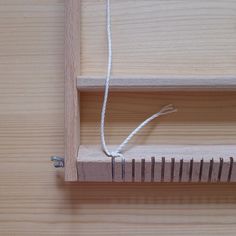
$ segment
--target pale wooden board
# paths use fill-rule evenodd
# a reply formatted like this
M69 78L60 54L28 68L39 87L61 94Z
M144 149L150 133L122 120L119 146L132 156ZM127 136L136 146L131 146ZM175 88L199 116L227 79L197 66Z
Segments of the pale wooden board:
M77 161L78 169L78 177L79 181L106 182L186 182L225 182L234 181L235 169L233 169L235 162L235 158L232 159L232 163L230 165L230 158L232 157L236 157L235 145L134 145L123 152L123 158L118 158L112 159L106 156L100 145L80 145ZM109 150L113 151L117 147L113 146L108 146ZM152 162L152 158L156 158L153 164ZM220 164L220 158L224 161ZM202 168L201 165L201 161L203 160Z
M189 161L192 159L199 161L203 158L205 160L209 162L212 158L219 158L221 157L226 159L233 156L236 156L236 152L235 145L132 145L126 150L122 153L126 159L129 163L135 156L139 162L143 159L151 159L151 157L155 157L159 158L166 157L170 161L172 157L179 161L183 158L184 160ZM85 161L89 162L98 161L103 161L108 162L111 158L106 156L102 149L100 145L81 145L79 149L78 157L77 161ZM107 148L112 151L117 147L115 145L111 145Z
M159 77L157 76L149 77L151 76L134 77L122 75L122 77L116 77L112 76L110 79L110 85L109 90L112 91L144 92L145 91L213 91L236 91L236 77L232 76L175 76L163 76ZM82 92L93 91L104 91L105 85L105 77L89 77L79 76L77 80L77 84L78 90Z
M108 144L119 145L129 133L143 121L151 115L159 111L162 106L171 103L179 110L175 113L160 117L149 124L132 139L129 143L138 145L151 144L169 144L194 145L199 144L203 145L218 144L236 144L236 93L232 92L205 92L199 93L195 92L180 92L176 93L172 92L144 93L117 93L115 92L110 94L109 102L107 110L106 123L106 136ZM81 97L81 144L100 144L100 130L99 126L102 97L102 93L84 93Z
M80 0L67 0L65 4L65 69L65 181L77 181L78 177L77 178L76 158L78 153L78 149L80 141L80 97L77 88L76 84L77 80L77 76L80 71L80 14Z
M74 235L171 235L177 236L188 235L235 235L236 227L236 185L213 185L135 184L64 184L64 170L55 170L48 159L53 153L63 156L64 152L64 30L64 4L62 0L0 0L0 103L0 235L6 236L11 235L23 236Z
M228 0L220 1L222 0L177 0L166 1L158 0L123 0L119 1L115 0L111 2L113 46L113 74L121 76L124 75L154 75L224 75L236 75L235 59L236 47L235 43L236 39L235 22L236 1ZM82 57L81 66L81 71L83 75L99 75L104 76L106 72L107 54L105 19L105 0L93 1L95 0L82 0L82 23L81 27L82 41L82 48L81 53Z

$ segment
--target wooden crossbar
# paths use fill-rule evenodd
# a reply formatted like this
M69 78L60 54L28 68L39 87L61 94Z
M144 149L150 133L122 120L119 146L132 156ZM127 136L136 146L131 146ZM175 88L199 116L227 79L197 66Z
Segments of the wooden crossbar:
M232 91L236 91L236 77L232 76L167 76L157 77L151 76L147 77L133 77L127 76L117 77L111 77L110 84L110 90L113 91L150 91L178 91L182 90L207 91L211 90ZM104 90L105 81L105 77L99 77L79 76L77 79L77 86L78 90L82 92L91 91L100 91Z

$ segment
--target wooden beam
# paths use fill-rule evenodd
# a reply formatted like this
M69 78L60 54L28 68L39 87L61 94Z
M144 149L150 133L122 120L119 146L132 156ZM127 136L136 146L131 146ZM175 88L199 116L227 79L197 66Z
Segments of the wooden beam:
M80 24L80 0L66 0L65 3L65 181L77 181L77 171L76 160L78 152L79 140L79 97L76 85L76 78L79 73L80 61L79 54L80 56L80 32L79 28Z
M81 181L110 182L112 181L117 182L222 182L235 181L236 169L234 161L232 162L231 157L236 157L236 150L234 145L144 145L136 145L125 152L125 161L122 161L121 158L117 158L113 161L103 153L99 145L81 145L79 151L78 165L79 179ZM109 149L113 150L116 146L110 146Z
M185 76L173 77L169 76L151 77L129 77L124 76L120 77L112 77L110 81L110 89L116 91L147 91L180 90L226 90L231 91L236 90L236 76ZM77 80L77 87L79 91L100 91L104 90L105 81L105 77L95 77L79 76Z

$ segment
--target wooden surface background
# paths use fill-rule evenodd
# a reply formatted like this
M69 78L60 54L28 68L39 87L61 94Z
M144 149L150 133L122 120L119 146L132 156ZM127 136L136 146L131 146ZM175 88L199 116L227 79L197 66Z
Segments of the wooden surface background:
M67 235L197 235L235 235L236 229L236 185L146 184L106 184L78 183L66 184L63 180L63 170L56 171L48 159L53 154L63 155L64 143L63 119L64 113L64 0L0 0L0 235Z
M235 65L236 41L235 21L236 1L232 0L172 0L168 1L154 0L120 0L122 1L113 0L111 4L113 47L113 75L120 76L155 76L168 75L166 76L195 75L235 75L236 71ZM106 54L107 47L105 29L105 0L83 0L81 6L82 17L81 24L82 45L81 52L81 75L94 76L100 75L105 76L107 59Z
M113 63L112 76L143 76L153 76L157 75L178 76L184 75L219 76L232 76L236 74L236 32L235 28L236 14L236 1L228 0L179 0L175 1L143 0L112 0L111 6L113 45ZM119 144L141 122L159 110L162 106L171 103L177 107L178 112L158 119L147 126L130 142L137 144L202 144L236 144L236 92L198 92L179 92L137 93L110 93L106 124L107 143L112 144ZM106 5L104 0L84 0L81 4L81 57L80 74L84 76L105 76L107 65L107 48L105 20ZM103 97L101 93L84 93L81 97L81 144L100 144L100 132L99 128L101 105Z

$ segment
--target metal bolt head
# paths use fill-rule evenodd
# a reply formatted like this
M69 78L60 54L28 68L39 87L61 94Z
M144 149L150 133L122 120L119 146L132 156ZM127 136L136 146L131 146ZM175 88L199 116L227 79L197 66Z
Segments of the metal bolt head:
M57 168L63 168L64 166L64 158L57 156L52 156L51 159L52 162L54 162L54 167Z

